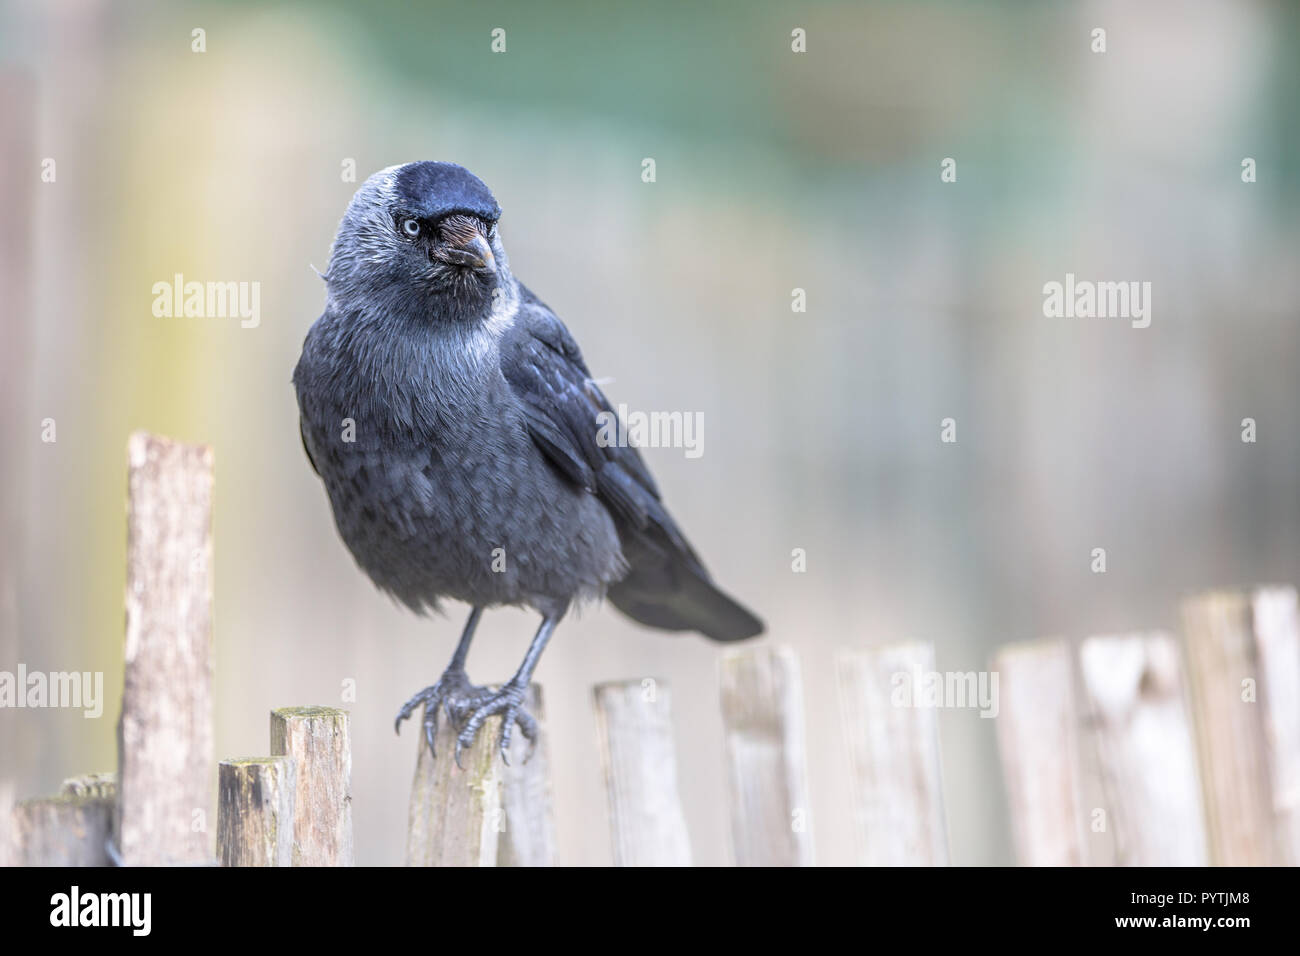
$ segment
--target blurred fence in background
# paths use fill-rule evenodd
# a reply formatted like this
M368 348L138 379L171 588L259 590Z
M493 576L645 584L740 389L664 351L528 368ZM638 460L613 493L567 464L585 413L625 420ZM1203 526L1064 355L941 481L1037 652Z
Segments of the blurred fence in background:
M1300 861L1300 686L1300 617L1294 588L1267 588L1250 593L1213 593L1184 602L1184 640L1163 633L1089 637L1076 654L1065 640L1005 646L987 672L939 672L931 645L908 643L842 653L836 662L843 743L850 765L858 863L885 867L950 863L936 712L945 707L974 708L997 723L1017 859L1026 865L1294 865ZM221 761L218 774L215 854L205 821L212 802L211 451L140 434L131 439L126 680L117 773L69 779L57 796L0 807L0 860L27 865L139 865L219 863L228 866L349 866L354 860L351 733L346 711L325 707L280 708L270 714L269 757ZM505 761L497 748L502 717L492 717L462 756L451 721L440 722L436 760L419 733L405 859L412 866L552 866L563 861L555 835L548 738L539 686L532 686L530 703L543 728L534 747L517 734ZM722 652L719 669L732 856L737 865L801 866L814 864L799 656L787 646L757 644ZM605 777L616 866L688 866L694 859L679 790L670 689L666 682L646 679L596 686L597 749ZM1095 772L1103 799L1090 803L1084 777Z

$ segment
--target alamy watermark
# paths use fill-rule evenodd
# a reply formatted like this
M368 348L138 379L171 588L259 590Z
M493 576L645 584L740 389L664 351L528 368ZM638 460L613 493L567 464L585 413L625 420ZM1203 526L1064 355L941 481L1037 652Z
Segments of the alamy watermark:
M686 458L699 458L703 453L703 412L659 411L629 411L625 404L619 404L617 412L603 411L596 415L598 430L596 440L599 447L645 447L654 448L667 447L684 449Z
M152 897L150 892L81 892L79 885L72 885L67 893L56 893L50 897L51 910L49 922L52 927L118 927L131 929L133 936L148 936L151 931L151 909Z
M156 317L219 318L239 318L241 328L256 328L260 323L260 282L254 281L185 281L183 274L174 274L172 282L162 281L154 283L151 290L153 295L152 314Z
M1077 280L1074 273L1066 273L1065 282L1049 281L1042 288L1044 298L1043 315L1050 318L1129 318L1133 328L1147 328L1151 322L1151 281L1103 281Z
M914 671L896 671L890 678L890 702L893 707L914 708L978 709L982 718L995 718L999 711L999 676L997 671L963 672Z
M0 708L81 708L86 719L97 719L103 714L103 672L54 672L28 671L25 664L20 663L16 672L0 670Z

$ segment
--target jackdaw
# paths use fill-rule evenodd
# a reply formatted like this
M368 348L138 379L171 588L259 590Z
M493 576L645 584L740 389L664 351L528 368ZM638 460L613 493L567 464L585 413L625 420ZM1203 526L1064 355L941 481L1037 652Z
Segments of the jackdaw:
M638 450L601 437L601 423L615 413L593 379L572 336L556 315L511 274L497 224L502 211L489 188L467 169L447 162L416 162L379 171L358 188L341 221L329 258L326 309L308 332L294 375L304 449L326 488L337 529L359 565L377 586L419 613L438 609L441 598L461 600L473 608L451 661L439 681L414 695L399 711L396 727L423 703L424 731L432 750L440 706L458 731L456 758L490 715L503 714L500 747L504 757L515 723L532 743L537 725L523 707L525 690L547 641L571 604L603 596L637 622L671 631L695 630L722 642L760 634L762 621L718 589L667 510ZM470 643L484 607L528 606L544 618L518 671L497 691L471 684L464 669Z

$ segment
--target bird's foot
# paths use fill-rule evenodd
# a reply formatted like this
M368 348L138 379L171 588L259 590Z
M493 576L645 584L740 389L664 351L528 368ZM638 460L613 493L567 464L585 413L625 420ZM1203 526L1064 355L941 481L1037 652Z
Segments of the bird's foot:
M410 716L419 705L424 705L423 725L425 737L431 756L436 756L434 741L437 733L439 709L444 710L452 724L458 730L466 724L468 716L474 713L493 696L490 689L471 684L465 671L458 667L449 667L435 684L425 688L414 695L403 705L395 721L395 729L399 734L402 722ZM456 754L458 765L460 746L459 741Z
M500 690L488 693L462 724L458 722L458 730L456 756L458 764L461 750L472 746L478 731L489 717L499 714L503 716L502 726L498 743L503 761L509 766L509 748L514 727L516 723L530 746L525 761L531 757L537 736L537 722L523 707L528 687L512 679L501 686Z
M459 668L449 668L436 683L420 691L404 704L395 721L395 731L400 732L401 723L423 703L424 708L423 727L430 754L436 757L435 744L439 710L443 710L458 733L454 758L459 767L462 751L472 746L478 731L489 717L500 714L504 717L498 744L504 761L509 764L508 752L516 723L529 745L536 745L537 722L523 707L527 689L511 679L497 691L471 684L465 671ZM532 756L531 746L525 760Z

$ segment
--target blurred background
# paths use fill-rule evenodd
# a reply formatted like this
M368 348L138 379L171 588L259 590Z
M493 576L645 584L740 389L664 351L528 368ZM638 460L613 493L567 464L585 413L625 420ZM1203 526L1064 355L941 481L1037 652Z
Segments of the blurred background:
M0 154L3 435L0 670L104 670L107 704L99 721L72 710L0 710L0 773L22 798L53 791L65 776L113 767L122 670L125 440L137 428L215 446L217 756L265 753L268 709L311 702L352 710L357 863L400 863L417 735L391 732L397 706L443 670L465 615L420 620L377 593L351 562L299 443L290 372L325 296L320 279L336 224L359 181L390 163L439 158L466 164L496 191L513 268L569 325L611 398L634 409L702 412L704 455L647 451L668 502L719 580L768 620L768 640L795 646L804 666L814 841L819 864L852 863L847 766L834 691L834 649L916 639L935 642L940 670L982 670L997 644L1043 636L1177 627L1176 600L1197 588L1300 580L1296 380L1300 365L1300 8L1285 2L862 3L30 3L0 4ZM672 683L682 792L697 863L729 862L715 645L637 628L608 606L567 621L542 660L561 862L600 865L612 859L589 688L598 681L656 676ZM993 723L969 709L940 712L946 810L954 863L1005 864L1013 859ZM1152 283L1152 323L1043 317L1043 285L1066 276ZM154 317L152 285L179 272L188 280L260 282L261 322ZM507 609L485 617L469 665L478 682L513 673L536 626L532 615ZM791 29L806 29L807 53L791 52ZM1107 549L1107 573L1091 572L1094 547ZM957 443L940 442L942 419L956 420ZM1258 442L1240 441L1245 417L1257 420ZM807 312L791 312L792 289L806 289ZM956 159L957 182L940 182L946 157ZM1107 31L1107 52L1091 52L1095 27ZM1258 182L1242 183L1245 157L1256 160ZM491 52L492 29L505 29L506 52ZM41 442L45 418L56 420L57 442ZM792 571L794 548L806 549L807 571ZM645 157L656 160L656 182L641 181Z

